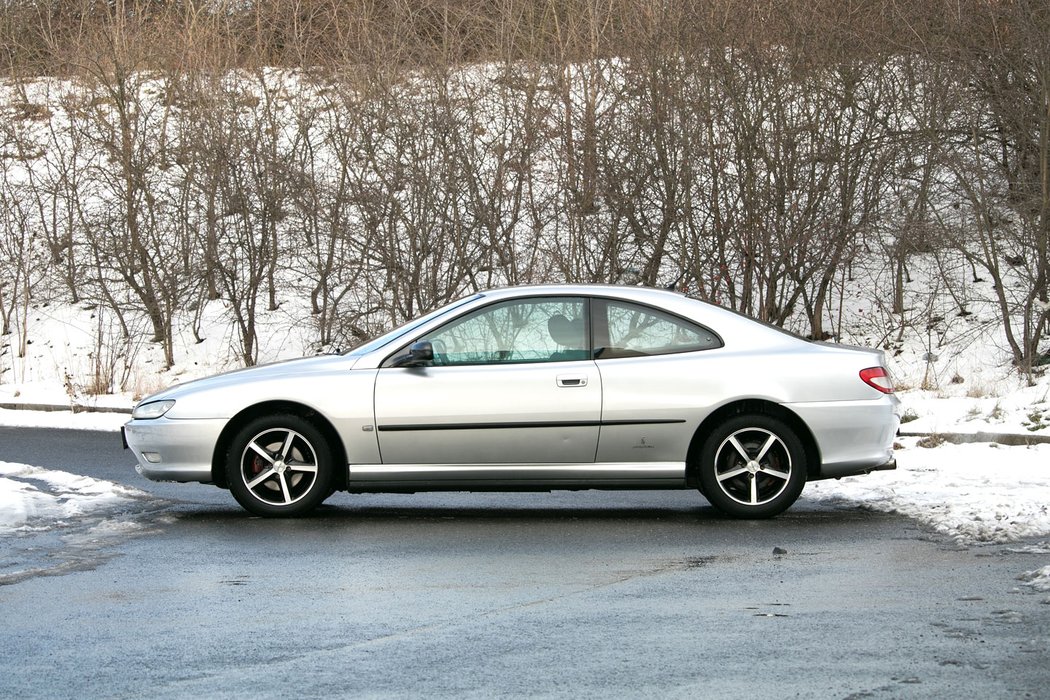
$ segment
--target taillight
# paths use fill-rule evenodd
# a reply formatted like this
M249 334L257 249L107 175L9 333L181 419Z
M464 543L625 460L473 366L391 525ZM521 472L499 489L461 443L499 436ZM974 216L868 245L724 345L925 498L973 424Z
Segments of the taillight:
M872 367L860 371L859 376L864 382L873 388L883 393L889 394L894 392L892 382L886 370L882 367Z

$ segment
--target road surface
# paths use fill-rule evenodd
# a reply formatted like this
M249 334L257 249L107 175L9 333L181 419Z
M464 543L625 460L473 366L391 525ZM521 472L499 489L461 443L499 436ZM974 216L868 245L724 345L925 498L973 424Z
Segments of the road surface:
M771 521L739 522L722 518L696 493L667 491L530 494L437 494L354 496L339 493L314 517L286 522L248 517L223 490L201 485L153 484L137 476L115 433L0 428L0 458L131 484L149 493L124 512L44 533L0 537L0 582L0 697L292 698L377 696L480 697L826 697L830 698L971 697L1045 697L1050 683L1050 596L1019 587L1016 575L1050 563L1050 549L1032 542L967 549L936 538L902 517L800 501L787 513Z

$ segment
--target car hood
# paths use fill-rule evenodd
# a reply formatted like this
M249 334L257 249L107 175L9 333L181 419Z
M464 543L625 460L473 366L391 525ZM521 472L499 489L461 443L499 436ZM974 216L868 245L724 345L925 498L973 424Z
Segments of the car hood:
M178 399L197 392L213 390L235 385L240 386L248 384L286 378L290 376L302 377L307 375L350 370L357 361L356 357L337 355L324 355L283 361L235 370L173 386L144 399L141 403L171 399Z

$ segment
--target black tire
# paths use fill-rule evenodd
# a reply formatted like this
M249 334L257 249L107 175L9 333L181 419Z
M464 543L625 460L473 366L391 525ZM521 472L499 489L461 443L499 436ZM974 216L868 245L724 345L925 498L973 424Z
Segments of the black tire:
M731 517L756 519L773 517L783 512L797 500L806 482L807 470L805 450L797 435L780 420L767 415L741 415L730 419L720 426L707 438L700 452L699 472L700 490L713 506Z
M240 505L251 513L266 517L292 517L304 515L318 506L333 492L334 466L331 450L321 432L307 420L292 413L257 418L245 425L234 438L226 458L226 473L230 490Z

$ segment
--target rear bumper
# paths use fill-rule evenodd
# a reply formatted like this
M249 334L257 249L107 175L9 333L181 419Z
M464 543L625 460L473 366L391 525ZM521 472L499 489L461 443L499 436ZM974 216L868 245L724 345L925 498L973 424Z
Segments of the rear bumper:
M821 475L817 479L839 478L845 476L850 476L863 475L878 471L897 470L897 464L895 459L891 459L876 466L856 467L850 468L838 467L833 470L823 469Z
M810 427L820 455L820 469L810 480L834 478L896 468L893 444L900 425L900 402L894 395L890 394L873 400L857 401L801 403L787 405Z

